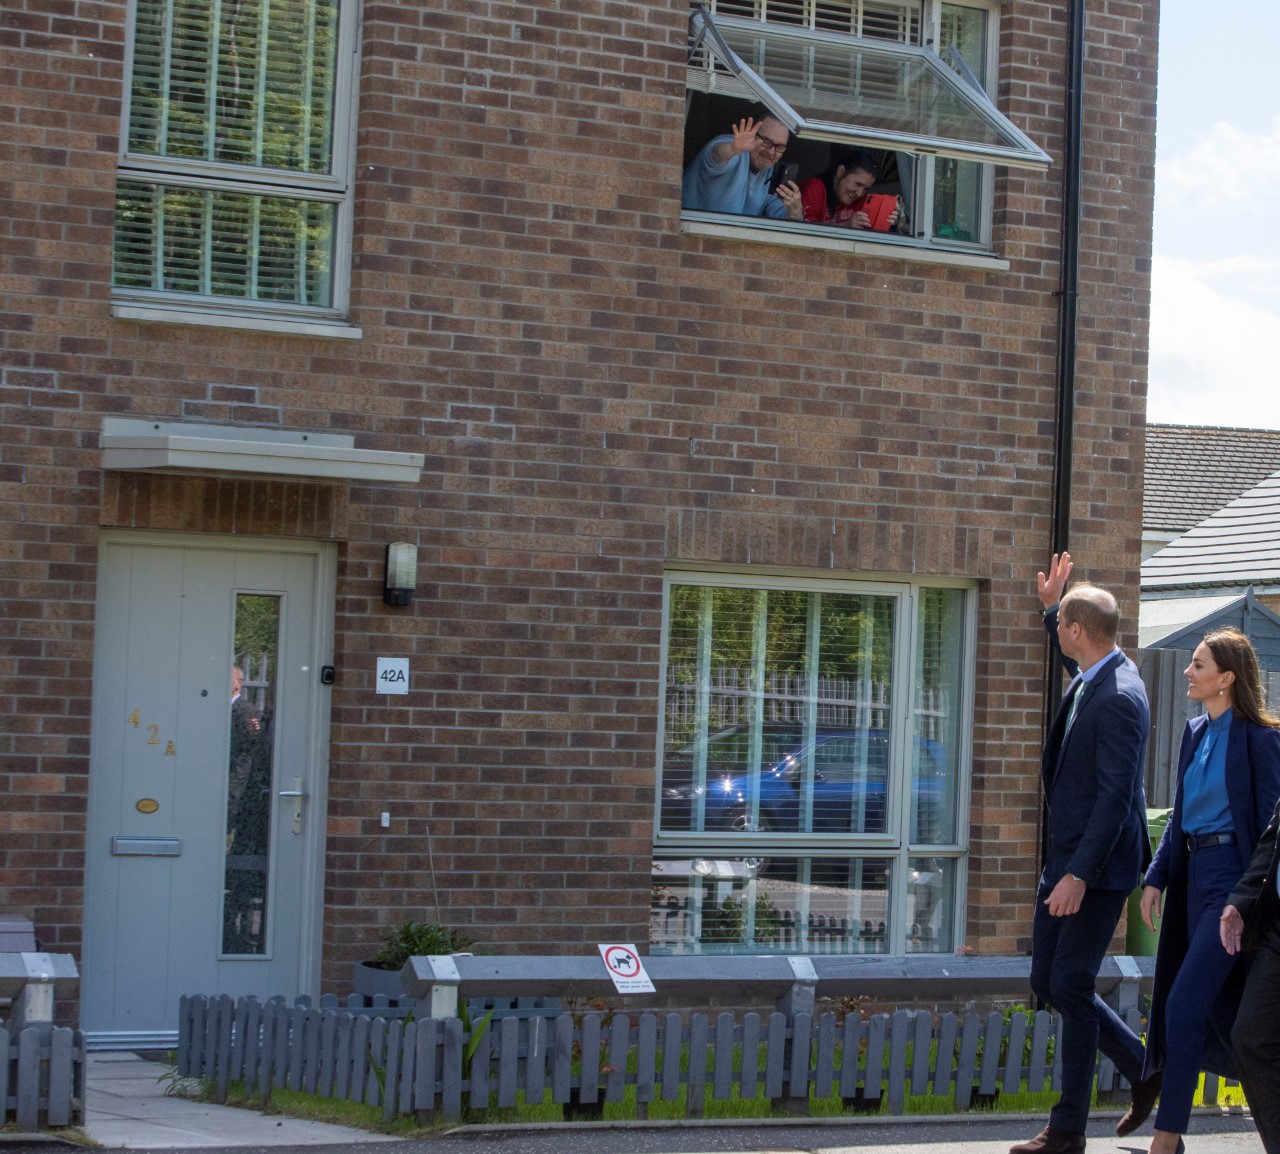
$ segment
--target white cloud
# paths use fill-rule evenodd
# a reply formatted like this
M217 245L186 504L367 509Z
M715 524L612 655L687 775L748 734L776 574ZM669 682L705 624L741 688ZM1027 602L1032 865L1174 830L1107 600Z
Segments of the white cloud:
M1158 422L1280 428L1280 262L1280 216L1274 207L1280 200L1280 119L1276 117L1267 131L1251 132L1221 119L1157 164L1148 419Z
M1201 262L1157 254L1154 263L1148 419L1154 422L1217 425L1280 429L1280 371L1276 370L1280 347L1280 308L1275 300L1262 300L1241 289L1262 269L1274 277L1276 267L1270 262L1237 265L1237 261Z

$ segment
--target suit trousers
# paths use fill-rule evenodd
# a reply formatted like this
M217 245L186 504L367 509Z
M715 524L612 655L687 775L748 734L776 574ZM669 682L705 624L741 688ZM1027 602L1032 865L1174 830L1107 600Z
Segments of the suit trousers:
M1044 903L1055 885L1041 878L1033 919L1031 985L1036 998L1052 1007L1061 1017L1062 1082L1060 1099L1050 1112L1050 1124L1075 1133L1085 1132L1091 1101L1097 1054L1099 1050L1114 1063L1122 1076L1132 1083L1141 1079L1144 1060L1143 1043L1096 993L1097 972L1113 936L1128 895L1122 890L1087 889L1078 913L1063 918L1050 915Z
M1183 1135L1187 1130L1206 1040L1212 1025L1216 999L1237 964L1237 958L1227 954L1220 941L1219 918L1227 898L1242 873L1235 845L1222 845L1191 852L1187 873L1187 913L1188 947L1168 994L1165 1012L1166 1036L1165 1070L1155 1128Z
M1234 1052L1247 1102L1267 1154L1280 1154L1280 954L1277 950L1276 932L1272 930L1254 956L1232 1034Z

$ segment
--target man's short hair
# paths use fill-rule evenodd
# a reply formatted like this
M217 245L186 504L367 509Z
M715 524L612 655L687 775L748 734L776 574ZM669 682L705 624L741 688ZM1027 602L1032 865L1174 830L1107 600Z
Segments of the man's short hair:
M1096 644L1114 643L1119 631L1120 617L1118 605L1113 595L1100 587L1088 584L1075 585L1062 599L1059 608L1060 619L1066 624L1079 624L1088 638Z

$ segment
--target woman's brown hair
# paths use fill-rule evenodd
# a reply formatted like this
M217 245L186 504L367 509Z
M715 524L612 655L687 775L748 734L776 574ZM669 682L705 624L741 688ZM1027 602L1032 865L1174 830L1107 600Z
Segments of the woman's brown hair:
M1256 652L1247 636L1232 627L1211 631L1202 641L1209 649L1218 668L1234 674L1235 679L1231 689L1233 711L1252 723L1280 729L1280 719L1268 711L1264 695Z

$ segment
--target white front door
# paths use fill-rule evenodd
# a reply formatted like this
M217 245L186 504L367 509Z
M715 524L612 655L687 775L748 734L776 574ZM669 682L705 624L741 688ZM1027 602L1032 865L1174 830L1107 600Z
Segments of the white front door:
M331 545L113 532L102 537L97 608L83 957L81 964L82 1023L94 1047L165 1046L176 1040L178 1004L182 994L283 995L316 992L329 697L320 677L331 647L334 555Z

